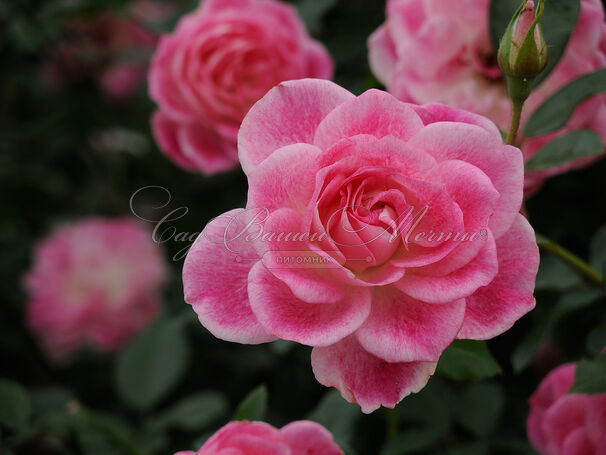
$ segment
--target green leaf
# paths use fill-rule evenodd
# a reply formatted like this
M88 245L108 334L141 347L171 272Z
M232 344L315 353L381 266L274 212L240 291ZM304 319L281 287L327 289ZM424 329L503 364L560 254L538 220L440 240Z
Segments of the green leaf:
M310 32L316 33L320 30L321 20L324 15L337 4L337 0L325 0L321 1L315 0L300 0L296 3L296 7L300 16L301 16Z
M125 402L134 407L143 410L149 410L170 392L184 373L187 365L188 355L188 345L181 329L168 321L163 319L153 325L130 344L119 355L115 372L115 381L118 392Z
M532 115L526 124L524 131L524 135L528 137L536 136L548 133L559 129L565 125L577 106L579 104L589 98L602 92L606 91L606 68L593 73L587 74L576 79L562 88L544 102Z
M568 293L561 297L553 306L547 317L542 318L541 324L537 325L524 339L515 349L511 359L514 372L519 373L528 366L540 346L542 342L563 319L570 314L578 310L587 307L603 296L601 290L597 289L588 289Z
M491 453L488 446L486 442L475 442L471 443L465 443L447 450L443 455L485 455ZM514 453L518 454L518 452L510 452Z
M586 347L589 353L593 355L599 355L606 346L606 323L602 323L591 330L587 337L586 342Z
M226 414L228 409L228 403L225 397L221 393L208 391L198 393L184 398L175 405L158 416L151 423L152 428L173 428L190 431L195 431L200 430L217 420Z
M416 453L430 449L436 446L441 440L444 434L440 428L429 425L424 427L412 428L406 430L398 433L395 437L386 443L381 453L383 455L402 455Z
M31 405L30 398L27 392L22 386L17 383L7 379L0 378L0 423L5 425L15 430L20 431L26 428L29 420L31 409Z
M455 408L456 412L455 415L458 423L478 437L488 435L495 427L504 405L505 397L502 389L499 385L492 383L474 383L465 387L457 398L459 399L459 405Z
M259 421L264 419L267 409L268 393L265 386L261 385L248 394L238 406L234 415L233 420L240 420Z
M584 359L579 362L576 369L575 382L569 393L588 394L601 394L606 393L606 355L602 355L594 359Z
M343 399L339 392L335 390L331 390L325 394L321 401L312 412L308 415L308 419L316 422L322 425L332 433L336 442L347 454L352 455L353 451L350 446L352 438L354 434L354 428L356 421L361 417L360 413L359 406L350 403Z
M578 130L566 134L557 138L543 146L525 165L525 170L532 171L542 170L568 163L579 158L587 157L597 155L604 152L604 147L600 137L592 131L588 130Z
M547 67L535 80L535 86L545 79L555 67L563 55L571 34L577 22L580 9L580 0L550 0L546 3L541 22L542 29L548 48L549 57ZM490 0L490 32L492 44L496 54L501 39L514 13L521 4L521 0Z
M502 373L501 368L491 354L486 343L482 341L462 340L455 340L443 353L439 361L437 368L437 372L442 375L451 379L458 380L481 380L489 378Z
M542 255L536 280L535 290L550 290L561 291L569 289L579 284L581 280L580 276L566 263L550 254Z
M601 273L603 277L606 277L606 225L599 230L593 238L591 243L590 258L591 265L599 272Z

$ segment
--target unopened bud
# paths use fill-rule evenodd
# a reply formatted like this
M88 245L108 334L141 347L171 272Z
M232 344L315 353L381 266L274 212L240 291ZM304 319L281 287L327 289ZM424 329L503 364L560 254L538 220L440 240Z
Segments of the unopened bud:
M523 4L519 7L509 24L501 40L498 52L498 62L501 69L513 86L518 85L511 79L519 79L523 86L530 86L533 79L541 73L547 64L548 56L547 47L539 21L542 15L544 7L544 0L539 0L539 5L536 11L534 1L530 0L524 0ZM524 98L529 95L522 93L518 94L513 93L513 98Z

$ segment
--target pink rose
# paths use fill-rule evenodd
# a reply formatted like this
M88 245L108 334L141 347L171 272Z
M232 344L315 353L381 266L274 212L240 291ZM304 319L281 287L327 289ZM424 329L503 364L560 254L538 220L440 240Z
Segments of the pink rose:
M510 123L511 106L488 34L488 0L469 0L437 2L433 0L387 0L387 21L368 40L370 63L374 73L387 87L390 92L402 100L418 103L439 102L487 116L506 132ZM580 76L606 67L606 27L601 0L582 0L580 17L564 55L553 72L533 93L525 104L522 125L545 100L563 86ZM566 126L555 134L528 139L521 138L520 143L526 161L535 154L541 146L558 136L576 129L591 129L606 141L606 96L600 95L592 98L579 106ZM546 177L585 165L594 160L585 158L572 163L543 171L527 172L525 184L529 192L539 187Z
M606 455L606 394L592 395L567 394L574 382L576 364L566 364L555 369L543 380L537 390L530 399L530 413L527 423L527 431L529 439L536 449L543 455Z
M57 44L43 66L43 76L51 87L58 88L87 76L95 79L103 93L113 99L124 99L132 96L145 80L148 59L156 45L157 36L138 19L133 10L123 16L112 11L108 11L91 18L70 19L65 25L65 38ZM133 9L139 5L135 2Z
M149 232L131 219L119 219L113 220L92 218L61 227L39 245L35 251L33 268L26 276L26 285L30 298L27 316L30 327L39 336L50 355L59 360L66 357L80 345L91 344L102 350L114 350L120 347L131 337L147 325L157 314L160 304L159 288L166 275L165 265L158 247L153 241Z
M247 208L231 211L210 222L188 253L183 272L185 297L197 313L203 325L216 336L229 341L254 344L281 338L313 346L312 365L317 379L327 386L336 386L347 400L359 403L365 413L384 405L392 407L406 395L424 387L442 352L456 338L489 339L509 329L515 321L534 307L533 289L539 258L533 230L519 212L522 200L523 166L520 149L504 145L495 124L480 116L435 104L422 107L405 104L385 92L371 90L357 97L329 81L307 79L282 83L273 89L250 110L239 132L239 157L249 182Z
M248 109L271 88L281 81L308 77L331 78L333 71L332 61L323 46L310 38L293 7L274 0L205 0L200 10L183 18L174 33L163 37L155 55L149 75L151 97L158 103L159 108L152 120L153 132L162 151L178 165L188 170L210 174L235 168L238 162L236 143L238 129Z
M333 441L332 435L323 427L315 422L307 421L297 421L289 424L279 430L265 423L241 421L228 423L216 433L196 452L191 451L179 452L174 455L213 455L217 454L260 455L343 455L343 453Z

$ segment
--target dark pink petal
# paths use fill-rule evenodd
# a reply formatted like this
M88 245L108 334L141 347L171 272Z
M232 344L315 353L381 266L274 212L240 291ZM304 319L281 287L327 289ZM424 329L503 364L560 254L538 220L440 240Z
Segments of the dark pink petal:
M236 209L219 216L209 223L192 246L185 260L183 268L183 280L185 299L198 315L201 322L212 334L223 340L251 344L267 342L275 339L265 331L251 310L248 297L248 274L251 268L259 259L253 244L242 237L232 240L241 228L241 217L244 209Z
M373 288L373 300L371 313L364 323L356 332L356 336L362 347L370 353L389 362L413 362L420 361L437 362L442 352L455 338L462 324L465 311L465 304L464 300L436 305L416 300L406 295L394 287Z
M344 455L338 446L334 443L332 434L322 426L312 421L297 421L284 426L280 431L287 439L292 450L292 455Z
M230 170L238 165L236 149L234 144L228 142L213 131L200 124L184 124L177 131L177 136L183 155L194 164L203 174L210 175L219 172Z
M298 299L286 285L272 274L262 263L257 263L250 271L248 282L248 291L251 306L258 319L268 332L281 338L312 346L325 346L335 343L353 332L362 324L369 314L371 301L370 292L367 288L351 288L341 301L334 303L309 303Z
M359 404L363 413L371 413L382 405L392 408L407 395L417 392L423 388L435 370L436 364L431 362L389 363L369 353L362 348L354 336L350 336L331 346L314 348L312 352L312 366L316 379L325 386L336 387L347 401Z
M423 127L422 121L410 106L398 100L388 93L373 89L365 92L358 97L343 103L332 111L318 126L313 143L323 150L327 150L343 139L363 134L371 135L379 139L389 135L401 140L406 141Z
M570 435L576 430L584 426L585 417L589 396L579 395L565 395L555 402L544 414L542 425L544 433L546 437L548 450L552 453L561 453L563 447L566 439Z
M497 254L499 265L499 272L496 278L488 285L479 289L472 295L466 299L467 305L465 320L458 337L472 339L490 339L506 331L521 317L535 307L535 300L533 295L537 270L539 262L539 254L533 229L528 222L522 215L518 214L512 226L507 233L497 240Z
M192 171L197 170L197 166L188 157L184 155L178 140L178 132L180 124L172 119L161 111L157 110L152 117L152 132L161 151L175 163L184 169Z
M580 428L571 432L564 440L561 451L561 455L595 455L595 448L594 444L588 436L584 428ZM605 426L602 430L606 430Z
M274 152L283 146L302 142L312 144L317 127L327 114L340 104L355 97L350 92L327 80L311 79L302 79L293 81L282 82L272 89L258 102L252 107L242 123L238 138L239 156L244 171L248 173Z
M589 401L588 407L588 411L586 416L585 425L587 433L592 440L596 442L603 438L606 438L606 394L600 394L598 395L592 395Z

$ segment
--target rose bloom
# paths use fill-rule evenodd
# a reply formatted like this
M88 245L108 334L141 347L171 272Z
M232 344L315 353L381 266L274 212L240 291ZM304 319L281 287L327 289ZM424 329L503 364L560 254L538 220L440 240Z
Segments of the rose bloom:
M507 96L505 82L499 70L488 32L489 0L440 1L434 0L387 0L387 21L368 40L370 63L374 73L387 87L389 91L401 100L418 103L439 102L487 116L506 132L509 127L512 105ZM522 125L545 100L566 84L583 75L606 67L606 27L601 0L581 0L581 10L578 23L571 37L564 55L548 78L531 94L524 107ZM534 138L520 138L520 144L526 161L548 142L570 131L581 129L591 129L606 141L606 96L600 94L580 104L566 126L557 132ZM525 184L529 192L538 188L546 177L588 164L593 159L583 158L568 164L543 171L527 172Z
M172 10L150 1L138 1L124 14L112 11L103 12L91 18L73 18L64 23L64 36L52 49L49 56L44 62L42 74L47 84L56 89L86 77L94 78L102 92L110 98L118 100L130 97L140 88L146 77L148 61L157 43L157 35L144 23L148 19L163 20L170 16Z
M166 275L165 265L160 251L147 230L131 219L114 219L89 218L60 228L41 243L35 251L32 268L26 276L26 285L30 298L27 314L29 326L38 335L50 356L60 361L81 345L92 345L101 350L108 351L117 349L149 323L156 315L160 306L159 289Z
M271 88L281 81L309 77L332 78L333 64L327 52L321 44L311 39L293 7L274 0L205 0L199 10L183 18L174 33L163 37L156 52L149 75L150 94L160 107L152 119L153 132L160 148L169 158L184 169L210 174L231 169L238 165L237 134L242 120L250 107Z
M402 103L388 93L371 90L358 97L329 81L307 79L279 84L254 106L244 120L239 135L239 157L249 182L247 208L230 211L209 223L190 250L183 271L185 297L208 330L223 340L253 344L281 338L314 347L311 363L317 379L324 385L337 387L347 400L359 403L365 413L384 405L392 407L408 393L421 389L432 374L442 351L456 338L487 340L509 329L515 321L534 307L533 289L539 258L533 230L519 212L522 200L523 168L521 150L504 144L494 123L478 115L435 104L421 107Z
M212 436L197 452L189 451L178 452L174 455L213 455L218 454L261 455L343 455L342 451L333 441L332 435L323 427L315 422L307 421L297 421L289 424L279 430L268 424L260 422L240 421L227 424Z
M593 395L567 394L574 382L575 376L576 364L566 364L555 369L543 380L537 390L530 399L530 413L527 423L527 431L529 439L538 452L544 455L601 455L606 454L606 394Z

